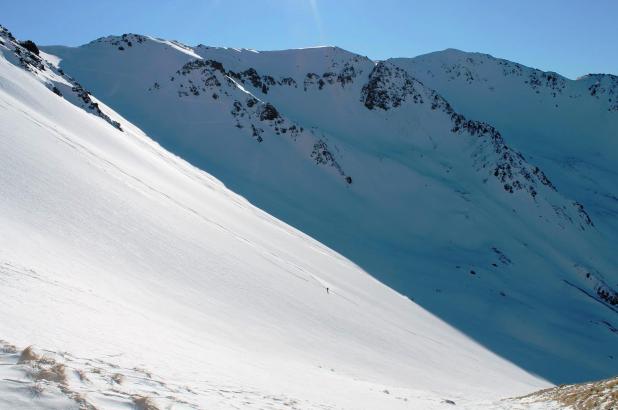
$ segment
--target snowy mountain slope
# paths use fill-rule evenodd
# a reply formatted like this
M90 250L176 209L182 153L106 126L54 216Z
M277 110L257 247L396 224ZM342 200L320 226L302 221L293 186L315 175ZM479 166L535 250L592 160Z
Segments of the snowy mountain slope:
M43 49L59 58L61 66L168 149L221 179L225 184L261 208L295 226L345 255L374 275L505 358L555 382L579 381L610 376L617 370L616 317L617 260L605 231L613 229L589 216L577 197L558 189L542 169L514 149L498 128L463 117L443 97L392 62L376 62L335 47L270 52L202 47L173 47L164 41L145 37L144 42L120 49L116 43L123 37L108 37L77 48L47 47ZM303 136L289 131L293 125Z
M603 221L597 228L618 241L618 185L615 181L618 176L618 77L608 74L590 74L576 80L567 79L556 73L545 72L484 54L464 52L450 49L409 59L395 59L389 60L443 95L461 112L472 117L490 122L501 130L507 140L543 168L560 190L571 197L578 198L596 220Z
M302 233L264 213L208 175L161 148L127 120L101 103L99 110L120 123L122 131L101 117L52 92L52 82L62 81L44 60L45 69L24 69L14 57L15 43L6 35L0 48L0 247L0 311L2 322L0 405L9 407L70 408L117 408L144 407L147 396L159 406L173 405L179 408L279 408L282 404L291 408L450 408L449 399L464 406L504 407L491 399L525 393L548 384L492 353L403 296L381 284L351 262ZM32 353L18 353L30 343L40 347Z

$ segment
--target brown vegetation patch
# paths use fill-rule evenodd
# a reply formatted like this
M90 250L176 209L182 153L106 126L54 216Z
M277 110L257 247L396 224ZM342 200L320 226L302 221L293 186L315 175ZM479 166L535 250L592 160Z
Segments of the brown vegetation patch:
M554 401L566 407L570 407L576 410L610 410L618 408L618 377L617 377L594 382L569 385L561 385L553 388L545 389L520 398L518 399L529 400L535 402Z
M40 369L33 374L33 378L37 381L41 380L45 380L61 384L67 384L67 378L64 364L55 364L48 368L44 368Z
M40 360L40 356L34 352L33 346L27 346L21 353L18 362L18 364L23 364L29 362L36 361Z
M159 409L156 405L151 398L142 396L134 396L133 398L133 402L136 408L136 410L159 410Z

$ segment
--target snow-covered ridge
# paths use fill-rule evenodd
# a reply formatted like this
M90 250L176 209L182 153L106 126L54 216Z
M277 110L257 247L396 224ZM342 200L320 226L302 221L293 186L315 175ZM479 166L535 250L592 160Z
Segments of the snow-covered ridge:
M538 94L543 90L555 99L561 94L565 94L570 98L577 98L581 96L592 97L604 104L608 111L618 111L616 96L618 92L618 81L616 76L611 74L587 74L573 81L555 72L548 72L528 67L512 61L494 57L488 54L470 53L452 49L448 49L443 51L431 53L413 58L404 58L390 59L394 64L411 65L410 71L424 78L434 78L441 75L448 81L464 82L469 85L479 83L491 90L495 90L495 75L499 73L503 76L515 78L521 83L527 85L530 91Z
M546 172L559 190L583 204L594 220L604 219L607 223L601 224L606 234L614 236L618 226L618 219L614 218L618 207L613 174L617 172L618 152L616 102L618 91L617 76L609 74L590 74L573 81L553 72L546 72L485 54L463 52L456 50L446 50L409 59L402 58L389 60L443 95L457 110L468 116L488 122L497 127L514 148L524 152ZM606 229L608 223L612 228Z
M120 123L113 119L102 110L97 100L74 79L67 75L60 69L43 58L38 55L38 49L29 50L17 41L10 31L0 25L0 50L8 60L18 61L22 68L31 72L53 92L59 96L87 111L92 113L101 118L117 129L122 129Z
M350 184L353 178L346 175L336 159L336 155L328 147L325 137L321 137L312 130L307 130L282 116L272 104L258 100L255 96L243 88L245 81L250 81L254 88L260 89L263 93L267 93L267 84L271 86L276 84L272 77L266 76L263 82L254 70L249 69L241 73L226 70L220 62L209 60L198 59L190 61L185 64L165 81L154 83L149 91L156 92L164 92L169 88L176 90L178 97L205 98L214 100L219 104L226 104L230 115L235 119L235 127L246 131L259 143L264 142L265 126L270 130L269 134L288 138L305 147L308 156L315 160L316 164L320 164L332 167ZM279 84L288 84L284 78Z
M430 104L432 110L440 110L448 115L452 123L452 133L480 138L478 146L473 155L477 169L484 170L499 180L505 191L511 193L522 190L528 192L533 200L541 187L546 187L553 191L557 190L539 167L528 164L522 154L509 148L504 141L499 131L487 123L470 120L453 110L450 104L434 90L429 89L402 69L388 62L379 62L370 74L368 83L363 86L361 100L368 109L372 110L376 108L387 110L400 107L402 103L406 101L412 104ZM582 230L594 224L581 204L574 202L571 207L579 217L578 220L568 217L570 222L578 224ZM557 215L562 216L562 210L557 211Z
M589 74L577 80L581 81L585 81L590 84L588 88L591 96L600 99L604 97L607 98L608 104L608 111L618 111L618 76L609 74Z
M231 70L240 71L244 68L253 67L277 76L284 74L293 77L297 80L304 77L309 73L320 75L332 71L338 71L346 64L358 64L371 67L374 63L368 58L337 47L319 47L270 51L259 51L243 49L229 49L200 45L195 48L195 52L204 58L220 61Z
M360 99L369 110L378 107L385 110L398 107L407 99L413 102L422 104L426 100L432 101L431 110L439 108L448 114L453 122L453 132L462 132L475 136L487 136L491 141L491 149L495 154L495 162L491 163L488 157L480 152L474 156L482 156L485 162L479 165L483 168L489 168L495 177L501 181L505 190L511 193L515 190L525 189L534 198L537 194L538 184L546 186L555 191L555 187L538 167L526 164L522 155L509 149L504 142L499 132L491 126L477 121L471 121L454 111L448 102L435 91L427 88L400 68L387 62L377 62L370 73L367 83L362 86ZM321 90L327 85L337 85L343 87L355 81L358 75L361 82L365 81L362 69L355 68L362 59L358 56L350 55L347 61L338 63L332 62L331 70L321 74L307 73L303 82L303 91L310 89ZM271 86L287 86L298 88L296 80L292 77L282 77L276 79L269 75L260 75L252 66L241 72L225 72L222 63L208 60L217 65L220 71L246 85L252 86L254 92L266 95ZM582 226L593 225L583 206L575 204L578 213L582 218ZM192 83L188 91L194 94L198 91ZM338 53L348 53L341 49L327 47ZM215 77L209 77L203 80L205 84L211 81ZM176 73L186 75L186 69ZM295 50L287 50L279 53L290 53ZM198 46L206 50L211 50L206 46ZM252 124L253 135L256 136L255 128ZM513 177L514 171L521 179ZM198 61L189 64L204 64ZM187 91L178 91L187 95Z
M135 46L139 47L141 45L149 42L163 44L194 58L201 58L195 54L191 48L175 40L167 40L131 33L126 33L119 36L112 35L96 39L87 44L94 46L103 46L110 45L116 47L118 51L123 51Z
M234 67L240 67L238 72L227 68L219 61L202 59L191 60L163 80L155 81L149 90L155 92L171 85L181 97L203 98L200 93L207 93L219 105L226 103L238 129L243 129L258 142L264 141L264 121L275 135L286 134L296 142L300 135L310 142L304 144L308 153L311 146L310 156L318 163L331 166L351 184L353 176L346 176L338 159L337 149L329 150L327 137L317 137L312 129L307 134L302 126L286 119L272 104L259 101L259 97L267 99L270 87L294 88L293 92L301 92L294 77L303 78L302 92L321 91L326 86L336 86L345 89L346 84L362 83L360 99L369 110L378 107L383 109L398 108L407 97L412 103L423 104L425 100L432 101L431 110L439 108L449 116L453 123L452 132L479 137L487 137L488 141L481 141L473 155L477 169L488 169L490 174L497 178L506 192L525 190L534 199L540 186L546 186L555 191L554 187L539 167L527 164L523 156L507 147L498 131L490 125L470 120L459 114L435 91L427 88L400 68L388 62L378 62L371 71L367 80L363 73L366 68L367 60L338 48L326 47L322 49L285 50L280 52L264 52L269 58L288 58L293 52L330 53L325 60L330 62L322 75L311 72L301 75L297 69L288 76L276 78L270 75L260 73L252 66L245 68L248 62L232 63ZM581 227L592 226L592 222L581 204L571 203L572 216L566 216L566 220ZM200 45L203 58L212 57L209 52L214 50ZM555 213L563 218L565 206L560 206ZM117 45L118 37L109 44ZM243 54L243 50L231 52ZM248 60L255 58L252 52ZM121 36L124 41L131 37ZM223 49L213 49L218 53Z

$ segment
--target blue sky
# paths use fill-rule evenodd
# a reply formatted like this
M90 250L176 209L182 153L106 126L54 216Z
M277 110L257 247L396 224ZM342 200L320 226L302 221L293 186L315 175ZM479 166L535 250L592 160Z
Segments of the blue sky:
M469 51L484 52L542 69L556 71L571 78L590 72L618 73L618 0L425 0L226 0L142 0L106 1L31 0L5 2L0 12L0 23L8 28L20 39L29 38L40 44L80 45L103 35L131 32L178 40L189 45L201 43L214 46L246 47L265 50L323 45L335 45L377 59L402 56L412 56L451 47Z

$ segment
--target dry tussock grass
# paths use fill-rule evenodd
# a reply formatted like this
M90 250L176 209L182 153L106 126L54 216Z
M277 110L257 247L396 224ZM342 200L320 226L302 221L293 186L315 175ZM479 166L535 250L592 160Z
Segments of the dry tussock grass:
M56 362L53 358L43 356L34 351L33 346L27 346L21 353L17 363L28 365L31 369L30 374L33 380L37 382L44 380L66 385L67 383L67 379L66 370L64 365Z
M41 380L45 380L61 384L67 384L67 379L65 367L63 364L55 364L48 368L42 368L33 373L33 379L37 381Z
M535 402L550 401L555 401L566 407L572 408L576 410L609 410L618 409L618 377L616 377L595 382L570 385L563 385L539 391L523 397L520 399L528 399Z
M86 396L80 393L70 390L67 386L61 388L61 389L65 395L76 402L79 406L79 410L97 410L97 408L87 400Z
M134 396L133 398L133 402L137 410L159 410L159 409L156 405L151 398L142 396Z
M45 386L50 382L55 383L62 393L77 403L80 410L97 410L95 406L88 401L85 395L71 389L68 381L67 370L64 364L57 362L54 358L46 356L36 351L32 345L22 350L17 363L26 367L26 372L33 381L33 385L29 386L29 390L33 398L39 398L45 390ZM16 347L0 339L0 352L7 353L18 353ZM86 371L79 369L74 369L81 382L89 381ZM111 377L116 383L120 383L123 379L123 375L115 374ZM144 410L156 409L156 407L150 407L149 401L144 401ZM97 369L99 373L102 371Z
M30 362L35 362L39 360L40 360L40 356L36 353L34 351L33 346L27 346L21 353L18 362L18 364L22 364Z

